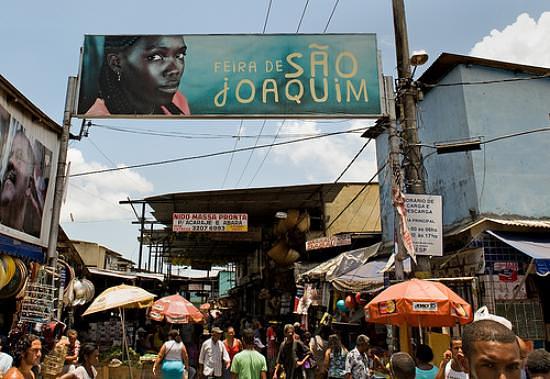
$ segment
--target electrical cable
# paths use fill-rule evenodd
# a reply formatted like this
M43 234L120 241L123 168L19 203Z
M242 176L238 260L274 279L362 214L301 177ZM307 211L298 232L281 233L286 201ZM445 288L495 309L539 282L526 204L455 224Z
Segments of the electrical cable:
M326 228L328 230L340 217L357 199L363 192L368 186L368 184L371 184L372 182L377 176L388 164L389 160L386 160L386 161L383 166L381 166L378 170L365 184L364 188L356 194L340 212L334 218L331 222Z
M309 2L309 0L306 0L306 2L301 15L297 28L296 33L298 33L301 26L307 9Z
M250 187L253 182L257 176L264 164L268 156L269 155L273 145L274 145L276 140L277 140L279 133L282 129L286 121L287 120L283 120L280 125L270 147L267 150L265 155L257 169L249 182L247 187Z
M268 22L269 17L272 5L272 0L269 0L268 7L265 19L262 33L265 34L266 29Z
M231 154L230 160L224 178L222 185L222 188L226 187L225 186L226 181L231 168L234 156L234 153L236 150L237 145L239 141L239 139L236 139L235 142L234 146L233 151ZM241 133L242 128L244 120L241 119L238 132L238 135L242 134Z
M479 142L480 145L484 145L502 140L521 136L531 134L542 132L550 132L550 127L544 127L542 128L534 129L515 133L499 136ZM419 146L428 148L437 149L437 146L433 144L426 144L418 143L420 144L409 145L412 146Z
M334 182L335 183L337 183L347 171L355 161L368 145L371 142L372 138L369 138L367 141L361 148L358 152L352 159Z
M252 157L254 150L251 150L247 161L235 186L236 187L239 185L242 179L245 172L248 167ZM258 135L254 145L254 147L256 147L258 143L267 120L264 119L260 132L260 134Z
M271 148L275 146L287 145L331 136L353 133L360 130L365 130L369 128L364 127L362 128L352 129L345 131L327 133L316 136L303 138L264 145L246 147L218 152L178 158L170 159L127 166L96 170L71 174L70 177L77 177L123 170L138 168L157 166L167 164L179 162L199 159L219 156L246 151L253 149Z
M336 0L330 15L327 23L323 31L323 33L326 33L327 31L333 16L339 3L339 0Z
M126 128L112 126L101 124L103 125L94 124L94 125L108 130L139 135L148 135L173 138L196 139L251 139L260 137L267 138L273 138L276 134L241 134L240 136L233 134L220 134L198 133L165 132L163 133L150 130L141 130L133 128L128 129ZM292 138L314 136L319 134L317 133L306 133L302 134L294 133L296 134L277 135L281 138L286 137Z
M482 81L462 82L449 83L429 84L425 84L420 82L421 87L428 88L445 87L475 85L496 84L527 80L534 80L541 79L550 78L550 74L546 74L544 75L526 77L512 78L489 80Z

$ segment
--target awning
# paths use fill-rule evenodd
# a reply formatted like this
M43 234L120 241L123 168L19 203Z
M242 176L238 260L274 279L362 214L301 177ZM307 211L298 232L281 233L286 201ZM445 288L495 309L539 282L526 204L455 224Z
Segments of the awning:
M41 247L21 242L12 238L0 235L0 252L8 255L37 262L41 264L45 262L45 255Z
M88 267L89 272L92 274L96 275L112 277L124 279L129 280L133 280L137 279L137 275L133 274L122 272L111 270L103 269L92 267Z
M375 260L366 263L356 268L349 271L342 275L331 280L331 284L337 289L341 291L371 291L383 287L384 281L384 274L380 272L386 266L386 260Z
M533 258L537 274L540 276L546 276L550 274L550 235L546 233L545 234L533 233L496 232L493 231L486 231L503 242L529 256Z
M331 259L324 262L310 270L300 275L300 279L319 280L326 280L328 281L364 264L369 258L376 254L381 243L377 243L368 247L358 249L345 252Z
M148 273L143 272L125 271L127 272L113 270L96 268L97 267L87 267L90 273L92 274L112 277L129 280L134 280L139 278L144 279L159 280L157 281L164 282L164 274Z

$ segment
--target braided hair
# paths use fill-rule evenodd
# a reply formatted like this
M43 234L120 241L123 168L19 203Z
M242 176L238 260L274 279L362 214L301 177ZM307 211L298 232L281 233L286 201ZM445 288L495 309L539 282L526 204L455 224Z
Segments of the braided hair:
M123 53L137 43L142 36L115 35L117 36L106 36L104 43L104 58L99 77L99 98L103 99L107 108L111 114L126 114L128 115L141 113L133 105L127 101L122 89L120 79L120 74L115 73L110 67L108 61L109 54ZM171 103L162 105L172 114L183 114L182 110L178 108L175 104ZM162 114L164 113L160 105L154 104L150 114Z

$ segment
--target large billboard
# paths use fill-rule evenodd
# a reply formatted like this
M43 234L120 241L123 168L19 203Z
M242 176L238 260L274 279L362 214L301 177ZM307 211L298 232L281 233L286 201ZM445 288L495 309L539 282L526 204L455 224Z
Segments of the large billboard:
M27 112L22 112L21 108L8 102L3 95L0 101L0 233L31 243L43 246L47 246L53 198L53 190L58 147L58 137L55 133L35 122Z
M157 118L170 117L236 117L240 118L269 117L375 117L381 114L380 93L380 76L376 38L374 34L319 34L261 35L86 35L82 52L78 108L78 118L141 117Z

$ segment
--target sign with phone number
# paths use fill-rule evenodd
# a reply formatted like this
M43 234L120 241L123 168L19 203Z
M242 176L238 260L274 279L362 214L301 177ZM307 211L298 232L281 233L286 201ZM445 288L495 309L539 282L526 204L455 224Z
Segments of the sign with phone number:
M173 213L173 223L172 228L173 232L248 232L248 215L239 213Z

